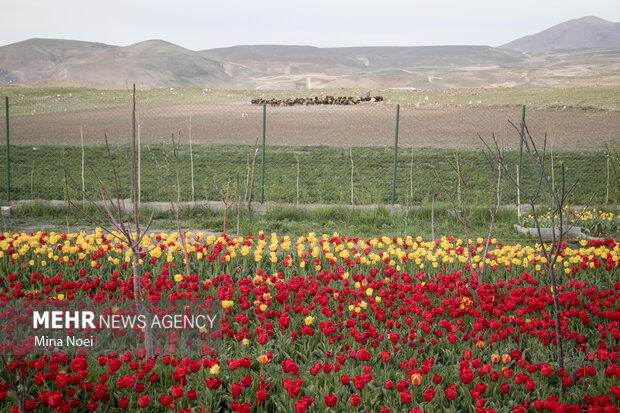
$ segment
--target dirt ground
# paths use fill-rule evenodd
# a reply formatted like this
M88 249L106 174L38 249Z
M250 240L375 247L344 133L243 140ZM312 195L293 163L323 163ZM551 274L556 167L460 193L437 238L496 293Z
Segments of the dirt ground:
M386 103L349 106L326 106L266 107L266 137L268 145L305 146L390 146L394 144L396 124L396 105ZM241 144L252 145L262 137L263 123L262 107L244 103L225 105L193 103L189 104L161 104L140 106L137 115L137 132L142 144L168 142L173 133L183 143L206 144ZM478 148L482 145L478 135L486 139L494 134L509 147L515 147L518 140L518 133L510 123L519 124L521 120L521 108L417 108L413 106L402 106L400 110L399 129L399 145L413 147ZM131 135L131 109L127 106L109 108L16 116L10 118L11 144L31 145L56 144L80 145L82 138L85 145L102 143L105 134L112 143L126 143ZM546 133L556 149L600 149L605 143L620 144L620 112L596 112L572 110L543 111L527 110L526 123L533 136L541 137Z

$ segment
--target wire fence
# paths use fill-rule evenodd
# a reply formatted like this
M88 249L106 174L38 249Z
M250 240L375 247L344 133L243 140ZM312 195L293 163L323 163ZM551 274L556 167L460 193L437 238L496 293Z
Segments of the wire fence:
M309 204L426 204L436 192L439 200L450 201L461 190L457 169L469 178L468 200L475 204L487 204L496 185L482 143L497 141L517 171L522 107L485 108L481 107L448 107L429 104L399 105L393 102L365 102L353 105L256 105L249 102L225 103L212 102L203 90L202 96L178 97L175 101L136 97L136 137L139 149L139 169L140 201L167 202L174 179L165 180L167 160L170 173L172 136L181 145L178 162L182 201L220 200L227 187L231 199L237 195L246 198L253 177L252 199L258 201ZM89 163L108 185L112 178L104 146L104 137L108 137L121 181L130 182L125 159L132 134L131 92L119 92L117 96L99 98L95 90L90 95L75 97L64 94L6 99L2 112L3 122L7 122L6 167L0 195L4 201L81 197L78 190L96 191L95 180L89 168ZM565 166L566 182L579 181L569 202L579 205L587 203L593 194L593 204L620 203L608 190L616 184L610 180L607 147L617 148L620 141L620 112L527 109L526 127L540 145L547 135L548 166L552 176L560 182L561 163ZM507 183L502 200L504 204L516 204L516 190ZM535 185L525 157L522 176L527 185ZM120 194L128 199L130 187L125 183Z

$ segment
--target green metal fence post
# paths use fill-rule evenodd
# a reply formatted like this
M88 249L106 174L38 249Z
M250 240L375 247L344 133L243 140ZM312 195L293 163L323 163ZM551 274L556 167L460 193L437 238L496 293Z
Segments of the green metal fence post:
M9 204L11 199L10 196L10 146L9 109L9 99L8 95L5 99L5 112L6 118L5 116L6 132L6 193L7 205Z
M396 176L397 170L397 160L399 129L400 103L396 105L396 120L395 135L394 158L393 174L392 197L392 205L396 204L395 203Z
M521 173L522 169L522 163L523 141L524 137L525 117L526 106L524 104L522 107L522 114L520 134L520 146L518 164L518 170L517 183L520 184ZM520 213L519 189L517 187L517 208Z
M262 145L261 168L261 194L260 201L262 205L264 202L264 190L265 168L265 152L266 130L266 102L263 102L263 111L262 134Z

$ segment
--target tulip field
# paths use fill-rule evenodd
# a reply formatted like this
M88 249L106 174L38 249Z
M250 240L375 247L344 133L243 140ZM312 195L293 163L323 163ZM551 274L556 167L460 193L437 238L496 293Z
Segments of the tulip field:
M217 349L205 354L177 356L163 352L148 358L143 351L130 352L120 347L105 354L70 355L60 352L36 356L4 355L0 386L0 411L19 411L18 386L22 390L24 411L46 411L275 412L494 412L616 412L620 399L620 245L608 238L563 245L557 268L566 368L557 369L552 295L547 264L538 245L505 244L492 240L485 258L483 239L464 241L446 236L434 242L416 237L363 239L311 234L295 238L260 233L253 237L208 236L186 232L186 257L177 234L153 233L141 240L139 293L146 299L212 301L223 309ZM1 300L106 300L112 303L134 297L131 248L99 228L92 233L5 233L0 236ZM477 275L483 260L486 264L480 285ZM189 263L190 275L185 272L184 258Z

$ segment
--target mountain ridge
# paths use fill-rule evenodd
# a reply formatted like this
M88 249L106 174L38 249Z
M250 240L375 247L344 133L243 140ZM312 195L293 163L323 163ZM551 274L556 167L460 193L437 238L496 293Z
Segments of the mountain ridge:
M547 50L560 49L601 48L617 47L620 46L620 23L615 23L593 16L586 16L581 18L571 20L564 22L532 35L525 36L500 46L501 48L525 52L538 52Z
M323 48L312 46L282 45L245 45L194 51L160 39L152 39L125 46L75 40L35 38L0 47L0 83L22 83L69 84L89 86L126 86L134 82L146 87L185 86L209 88L256 89L325 88L358 86L366 88L433 88L535 85L552 84L566 80L571 75L592 78L610 76L620 68L620 24L589 16L559 24L539 33L521 38L499 47L478 45L412 46L368 46ZM568 47L566 41L575 46L604 44L605 48L579 49ZM595 62L596 67L577 68L590 62ZM578 34L588 32L587 39L580 39Z

